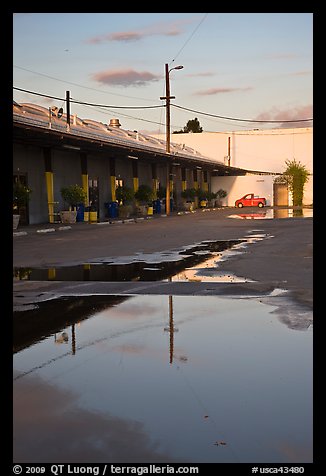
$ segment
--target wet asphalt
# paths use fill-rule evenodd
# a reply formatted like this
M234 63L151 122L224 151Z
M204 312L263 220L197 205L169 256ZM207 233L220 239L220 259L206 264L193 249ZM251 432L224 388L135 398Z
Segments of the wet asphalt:
M208 240L236 240L257 234L265 237L247 247L243 253L237 253L219 264L219 268L254 281L246 283L160 282L100 282L14 281L14 308L26 305L61 295L96 294L162 294L185 295L234 295L262 293L267 294L280 289L285 290L299 305L313 309L313 217L265 218L230 218L230 215L238 214L239 210L232 208L198 211L181 215L173 213L169 216L154 216L150 218L134 220L96 223L77 223L70 226L56 225L41 225L18 228L13 237L13 267L54 267L88 263L99 259L104 262L117 257L134 258L138 254L170 252ZM258 212L257 210L247 208L240 213Z

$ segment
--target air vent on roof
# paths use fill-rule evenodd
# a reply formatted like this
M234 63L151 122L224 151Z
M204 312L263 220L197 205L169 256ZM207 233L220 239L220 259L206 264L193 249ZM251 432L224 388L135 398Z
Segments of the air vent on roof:
M114 119L110 119L110 121L109 126L119 128L121 127L121 125L119 121L119 119L115 118Z

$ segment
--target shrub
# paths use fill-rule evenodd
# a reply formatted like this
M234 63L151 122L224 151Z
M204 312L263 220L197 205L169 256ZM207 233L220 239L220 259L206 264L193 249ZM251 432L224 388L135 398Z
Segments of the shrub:
M145 204L152 202L152 201L154 198L154 192L151 187L145 184L141 185L140 185L138 189L135 193L135 198L136 200Z
M84 203L87 197L87 195L84 189L78 185L77 184L75 185L71 185L66 187L62 187L60 191L63 199L69 206L70 207L77 207L77 205L82 204Z
M14 183L13 188L13 211L18 213L18 209L27 205L27 204L30 199L30 195L32 191L32 190L25 185L23 184L19 181L18 181Z
M120 204L124 204L128 202L131 202L134 198L134 192L130 187L124 186L118 186L116 189L116 198L119 203Z

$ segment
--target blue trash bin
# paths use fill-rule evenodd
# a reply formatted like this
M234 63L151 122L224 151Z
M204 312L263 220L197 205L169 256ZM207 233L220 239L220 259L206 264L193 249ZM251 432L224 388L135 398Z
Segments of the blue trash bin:
M161 212L161 200L159 199L153 201L153 210L154 214L160 214Z
M107 205L108 213L109 218L114 218L118 217L118 202L110 202L105 205Z
M84 220L84 214L85 208L84 204L81 204L77 206L77 210L76 221L79 222L83 222Z

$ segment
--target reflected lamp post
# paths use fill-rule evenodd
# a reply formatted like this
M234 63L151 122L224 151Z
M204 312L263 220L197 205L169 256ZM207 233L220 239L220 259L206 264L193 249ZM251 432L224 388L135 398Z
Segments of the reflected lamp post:
M165 74L166 94L164 97L160 97L161 100L166 99L166 150L167 154L170 154L170 99L174 99L176 96L170 96L170 80L169 75L172 70L178 70L183 69L183 65L179 65L169 69L168 64L165 64ZM169 215L170 213L170 165L171 164L167 163L166 192L166 214Z

